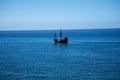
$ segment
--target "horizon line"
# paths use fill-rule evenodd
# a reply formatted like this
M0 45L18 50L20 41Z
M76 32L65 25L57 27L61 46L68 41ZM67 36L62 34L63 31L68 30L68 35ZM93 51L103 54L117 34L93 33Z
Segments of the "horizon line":
M17 30L19 29L14 30L10 29L6 30L0 30L1 31L39 31L52 30L60 30L61 28L57 29L21 29ZM80 28L82 29L78 28L74 28L66 29L61 29L64 30L87 30L98 29L102 30L100 29L120 29L119 27L117 28Z

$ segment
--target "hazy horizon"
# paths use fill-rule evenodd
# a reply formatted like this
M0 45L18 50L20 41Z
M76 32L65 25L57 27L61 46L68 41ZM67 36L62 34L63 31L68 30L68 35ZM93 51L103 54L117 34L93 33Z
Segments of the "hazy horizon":
M61 30L59 29L66 30L111 30L120 29L120 28L90 28L84 29L86 28L82 29L78 29L80 28L74 29L76 28L72 29L65 29L60 28L56 29L30 29L32 30L28 29L23 29L25 30L21 29L15 30L16 29L11 30L13 29L9 30L11 29L7 30L0 30L1 31L42 31L55 30Z
M120 28L120 1L118 0L59 0L61 1L57 0L0 0L0 30L57 30L61 28L62 29L101 29L116 28Z

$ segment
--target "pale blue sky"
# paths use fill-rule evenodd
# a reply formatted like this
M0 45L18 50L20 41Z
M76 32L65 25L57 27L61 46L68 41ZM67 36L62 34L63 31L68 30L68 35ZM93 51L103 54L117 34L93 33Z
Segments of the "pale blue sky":
M66 29L82 29L101 28L120 28L120 0L0 0L0 30L33 30L52 29L61 29L59 28Z

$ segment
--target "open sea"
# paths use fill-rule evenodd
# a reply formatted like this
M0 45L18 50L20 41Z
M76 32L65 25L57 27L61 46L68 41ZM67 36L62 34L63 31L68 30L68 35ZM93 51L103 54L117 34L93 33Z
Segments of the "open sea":
M117 29L89 29L83 30L85 29L77 30L63 30L63 36L68 36L69 40L68 44L53 44L54 33L57 33L57 37L59 40L59 30L46 30L16 31L0 31L0 80L120 80L120 30L119 28Z

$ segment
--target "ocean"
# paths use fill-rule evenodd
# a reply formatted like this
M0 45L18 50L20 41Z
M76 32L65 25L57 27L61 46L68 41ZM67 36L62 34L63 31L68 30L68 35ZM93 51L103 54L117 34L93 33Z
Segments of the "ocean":
M53 44L53 42L54 34L57 33L57 37L59 40L59 30L37 30L25 31L27 30L21 31L0 31L0 80L120 80L120 30L119 28L117 29L89 29L63 30L63 36L68 36L69 40L68 44Z

